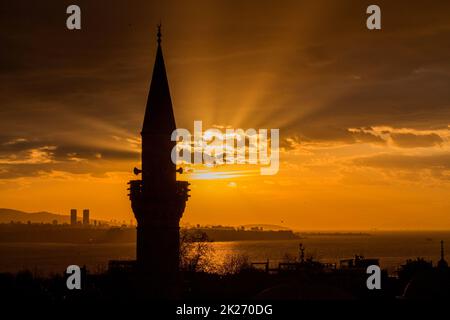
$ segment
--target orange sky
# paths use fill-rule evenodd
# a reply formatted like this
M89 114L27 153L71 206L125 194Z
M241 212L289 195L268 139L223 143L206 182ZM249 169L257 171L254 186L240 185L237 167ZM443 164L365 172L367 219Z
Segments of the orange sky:
M206 129L216 127L280 129L280 172L274 176L260 176L258 166L221 166L213 168L197 168L179 178L191 181L191 196L181 223L234 225L260 223L275 224L305 230L450 229L450 43L449 3L437 1L433 6L419 2L382 2L383 31L372 32L365 29L365 1L315 1L247 2L235 1L155 2L141 1L131 6L122 1L79 2L83 13L83 29L77 33L65 30L65 5L48 3L30 4L21 1L7 2L0 12L0 38L7 49L0 54L0 126L0 207L69 214L70 208L90 208L93 218L131 221L133 217L126 191L132 168L139 165L140 132L156 46L155 24L163 19L163 47L177 125L193 131L193 120L202 120Z

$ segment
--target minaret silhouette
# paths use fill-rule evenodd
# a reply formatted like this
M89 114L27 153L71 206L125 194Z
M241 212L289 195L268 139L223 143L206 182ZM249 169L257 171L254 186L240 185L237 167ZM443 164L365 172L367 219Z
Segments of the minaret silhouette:
M142 173L142 180L130 180L130 195L131 205L137 221L137 241L136 256L138 269L144 278L148 279L149 289L156 293L160 292L162 297L171 295L175 288L179 267L179 221L184 211L189 191L187 181L176 181L176 166L171 159L171 152L176 143L171 140L171 134L176 128L175 120L161 45L161 27L159 24L157 38L157 51L141 134L142 138L142 170L135 169L136 174Z
M444 257L444 242L442 239L440 242L440 259L437 266L440 269L444 269L448 268L448 264Z

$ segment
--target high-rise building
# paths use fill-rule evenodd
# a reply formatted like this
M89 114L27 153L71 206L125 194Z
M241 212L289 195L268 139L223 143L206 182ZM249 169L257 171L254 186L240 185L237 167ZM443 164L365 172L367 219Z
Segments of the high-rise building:
M77 209L71 209L70 214L70 223L73 227L74 226L77 224Z
M83 225L89 225L89 209L84 209L83 212Z
M130 181L130 195L131 205L137 221L137 268L150 281L153 291L160 291L162 295L171 295L169 291L176 286L179 267L179 221L185 209L186 202L188 198L188 181L176 181L176 166L171 159L171 152L176 143L171 140L171 134L176 128L175 120L161 45L161 30L159 25L157 37L157 51L141 134L142 138L142 170L135 169L136 174L141 173L143 179Z

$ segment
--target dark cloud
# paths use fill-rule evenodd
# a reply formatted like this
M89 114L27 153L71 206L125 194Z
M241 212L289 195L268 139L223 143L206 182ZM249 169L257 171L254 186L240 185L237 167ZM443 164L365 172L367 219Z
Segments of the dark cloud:
M439 145L443 144L443 139L438 135L434 133L430 134L426 134L418 135L410 133L391 133L391 137L394 142L397 146L405 148L428 147Z
M51 149L51 159L57 161L63 161L73 158L77 158L85 160L105 159L110 160L138 160L139 156L139 152L135 151L106 148L101 146L92 146L68 144L58 146L52 145L52 140L46 141L40 139L28 140L24 138L11 138L2 140L0 136L0 159L13 156L17 160L26 160L26 155L35 150L40 150Z
M305 142L309 143L320 142L329 142L331 141L346 144L365 143L384 144L387 142L377 135L371 132L365 131L361 129L352 129L342 128L335 126L327 126L323 127L319 126L317 127L309 125L305 125L298 129L302 132L302 136L294 136L294 138L283 138L287 141L282 141L281 146L290 149L293 142L298 143Z
M99 146L92 146L74 145L66 144L62 146L55 146L38 139L32 141L22 138L4 138L0 146L0 179L11 179L23 177L31 177L49 174L53 171L58 171L76 174L90 174L98 176L111 171L129 171L131 166L129 163L138 162L140 155L137 151L110 149Z
M12 179L24 177L34 177L46 174L52 171L52 166L43 164L39 165L31 164L13 164L15 165L10 164L6 165L7 164L0 164L0 179Z
M44 176L54 172L60 172L72 174L85 174L98 177L104 175L109 172L131 172L132 169L128 163L115 161L115 162L100 160L96 161L63 161L44 163L8 163L10 164L0 163L0 179L12 179L26 177L31 177Z
M93 176L103 176L109 172L131 172L133 166L130 165L130 161L118 161L117 159L111 160L113 157L101 158L94 158L90 160L66 157L62 160L58 160L51 156L48 162L25 163L18 160L12 161L10 162L0 161L0 179L11 179L25 177L33 177L47 175L53 172L60 172L72 174L87 174ZM133 162L137 162L138 157L132 157ZM120 156L121 160L123 158L121 154Z
M430 169L442 171L449 170L450 168L450 153L443 153L445 154L431 155L421 155L421 156L390 154L384 154L368 157L363 157L355 159L353 163L360 166L364 166L391 169L398 169L415 170Z
M155 24L163 20L163 44L178 126L189 128L194 120L208 120L216 124L261 128L280 128L282 137L297 137L308 142L385 143L381 138L365 130L351 131L347 129L374 126L389 126L395 128L436 129L448 127L450 116L450 42L449 1L381 1L383 28L382 32L370 32L365 27L367 1L274 1L200 0L193 3L185 1L134 1L132 5L124 0L76 1L82 9L82 30L74 32L65 28L65 10L71 1L47 1L2 0L0 4L0 115L0 157L26 157L30 150L53 145L52 158L65 163L70 154L97 164L101 159L134 160L137 154L127 151L126 138L135 138L139 135L155 51ZM441 143L435 135L413 137L397 134L392 138L400 146L432 146ZM37 172L31 164L11 165L6 170L25 175ZM121 137L116 148L109 147L113 135ZM45 171L56 164L43 164L41 169ZM19 137L23 140L8 144Z
M41 147L43 143L36 139L31 141L23 137L5 136L0 136L0 158L3 157L8 156L8 154L12 154L35 148Z

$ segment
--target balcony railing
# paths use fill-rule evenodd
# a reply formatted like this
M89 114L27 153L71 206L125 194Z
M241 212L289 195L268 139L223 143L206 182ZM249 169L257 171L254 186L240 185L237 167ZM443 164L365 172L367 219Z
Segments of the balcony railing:
M188 193L190 192L189 186L189 182L185 181L176 181L175 188L175 194L171 194L162 190L156 186L153 190L147 190L145 197L148 198L163 198L167 197L169 198L174 197L180 200L187 201L190 196ZM143 189L144 191L143 180L132 180L127 183L131 186L127 189L131 192L128 195L131 200L142 200L144 194Z

